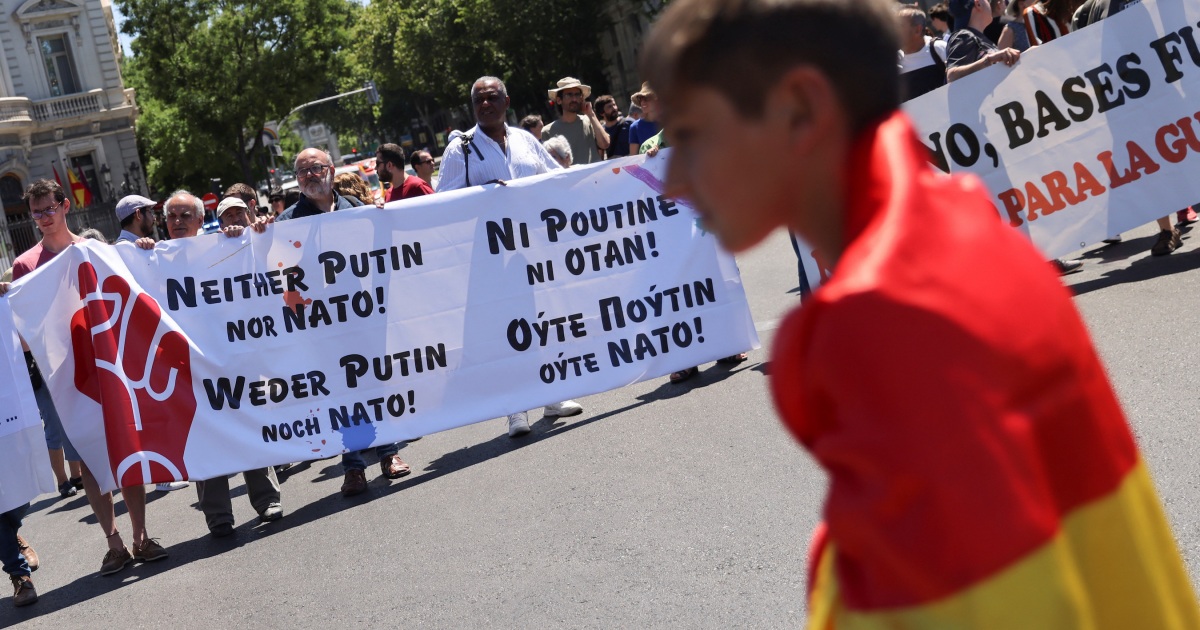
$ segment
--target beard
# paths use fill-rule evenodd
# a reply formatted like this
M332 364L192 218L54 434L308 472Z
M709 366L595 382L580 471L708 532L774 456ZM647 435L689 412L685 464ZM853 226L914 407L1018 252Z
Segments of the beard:
M578 101L572 101L564 105L564 108L568 111L578 114L582 109L582 104Z
M332 173L330 175L315 181L311 179L307 179L300 187L302 193L307 197L328 197L332 191Z
M381 183L390 183L392 179L390 172L386 167L382 168L376 168L376 174Z

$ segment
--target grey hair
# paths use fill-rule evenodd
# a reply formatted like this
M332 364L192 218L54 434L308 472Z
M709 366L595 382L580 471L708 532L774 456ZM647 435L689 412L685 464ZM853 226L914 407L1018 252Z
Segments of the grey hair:
M489 82L494 82L498 84L498 91L501 96L508 97L507 89L504 83L500 78L492 76L482 76L473 83L470 91L470 95L473 101L477 86L482 83Z
M94 228L89 228L80 232L79 236L84 239L91 239L106 243L109 242L102 232Z
M923 30L927 28L927 17L925 13L918 8L911 6L904 6L898 10L897 14L899 18L908 20L912 26L918 26Z
M573 163L573 157L570 145L567 139L563 136L554 136L543 143L544 148L553 155L560 158L564 158Z
M205 213L203 202L200 198L189 191L185 189L178 189L170 195L164 205L164 210L167 205L170 205L170 201L177 196L182 195L187 195L192 196L194 200L194 204L199 216L203 217Z

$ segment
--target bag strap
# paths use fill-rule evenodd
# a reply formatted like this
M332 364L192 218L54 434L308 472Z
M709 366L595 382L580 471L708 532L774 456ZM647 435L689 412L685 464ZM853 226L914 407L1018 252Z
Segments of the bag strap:
M472 148L475 148L476 153L482 161L482 155L479 151L473 144L474 128L467 132L463 133L460 140L464 154L464 163L465 187L470 187L469 172L469 157Z
M928 46L929 53L933 59L934 64L943 76L944 78L946 71L946 65L936 52L935 45L938 40L934 39L931 39Z

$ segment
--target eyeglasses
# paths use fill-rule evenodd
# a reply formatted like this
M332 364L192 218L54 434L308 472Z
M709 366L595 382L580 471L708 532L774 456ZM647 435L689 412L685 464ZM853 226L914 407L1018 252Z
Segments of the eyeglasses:
M319 164L308 168L297 169L296 173L298 177L313 176L320 176L330 165Z
M435 160L431 159L418 161L420 162L417 163L421 165L429 164L433 164Z
M39 220L54 216L61 207L65 200L63 200L40 211L31 211L31 215L35 220Z

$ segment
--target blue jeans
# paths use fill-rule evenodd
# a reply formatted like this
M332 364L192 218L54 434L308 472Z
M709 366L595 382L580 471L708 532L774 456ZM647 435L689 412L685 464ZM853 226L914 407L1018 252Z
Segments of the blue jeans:
M0 514L0 558L3 562L3 571L11 576L29 576L31 571L24 557L20 552L17 540L17 535L23 519L29 507L29 503Z
M67 461L81 461L81 458L66 434L49 392L48 385L44 384L34 391L39 411L44 423L44 432L48 449L52 450L63 449Z
M355 470L365 470L366 464L363 453L367 451L356 451L346 453L342 455L342 463L344 471ZM376 454L381 460L386 457L397 454L399 450L399 443L379 445L375 450Z

